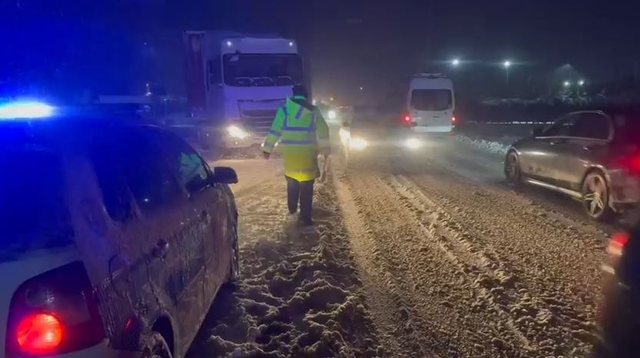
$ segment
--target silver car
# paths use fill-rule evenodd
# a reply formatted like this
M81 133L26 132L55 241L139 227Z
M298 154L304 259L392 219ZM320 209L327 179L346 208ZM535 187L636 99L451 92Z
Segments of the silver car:
M534 129L532 136L520 140L514 143L507 152L505 160L505 174L508 181L514 184L527 183L561 192L581 201L587 214L593 219L603 220L640 202L640 183L629 173L640 171L640 111L634 110L594 111L571 112L547 127Z

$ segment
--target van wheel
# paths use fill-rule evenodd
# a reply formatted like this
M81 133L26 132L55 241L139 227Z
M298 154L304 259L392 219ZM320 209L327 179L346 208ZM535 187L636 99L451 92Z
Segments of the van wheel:
M142 352L141 358L173 358L171 351L165 339L160 333L156 332L152 332L147 338Z
M593 219L603 221L610 217L613 212L609 204L609 190L608 185L604 176L600 171L593 171L588 173L583 182L582 189L583 206L587 215Z

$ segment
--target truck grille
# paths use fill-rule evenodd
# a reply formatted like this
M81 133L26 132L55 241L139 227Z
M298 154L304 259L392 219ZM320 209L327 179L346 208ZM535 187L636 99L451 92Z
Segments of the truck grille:
M266 135L269 131L274 117L256 117L252 118L242 117L240 120L242 127L254 134L262 135Z

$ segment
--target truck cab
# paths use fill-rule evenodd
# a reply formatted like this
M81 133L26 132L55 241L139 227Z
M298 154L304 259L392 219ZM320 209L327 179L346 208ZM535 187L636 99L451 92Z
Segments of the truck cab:
M298 47L294 40L272 36L250 36L220 32L187 32L184 37L188 55L188 95L194 117L207 121L212 121L225 127L224 140L226 147L247 147L263 142L278 108L284 105L286 98L291 96L293 86L304 82L302 59L298 52Z

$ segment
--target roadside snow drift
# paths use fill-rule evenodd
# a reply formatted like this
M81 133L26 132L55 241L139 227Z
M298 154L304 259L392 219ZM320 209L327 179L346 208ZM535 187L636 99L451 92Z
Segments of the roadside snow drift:
M190 353L190 357L226 356L231 357L279 357L302 356L325 357L370 357L383 355L360 290L361 284L353 266L349 245L333 192L329 185L318 185L316 190L315 227L303 230L296 226L294 218L289 218L285 205L284 179L281 174L265 175L265 171L272 172L276 162L246 161L239 170L240 178L268 178L249 187L242 187L236 192L241 220L241 279L234 289L227 289L220 293Z

